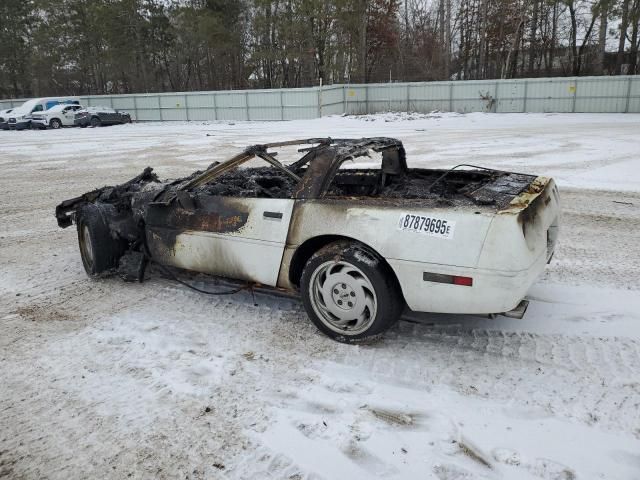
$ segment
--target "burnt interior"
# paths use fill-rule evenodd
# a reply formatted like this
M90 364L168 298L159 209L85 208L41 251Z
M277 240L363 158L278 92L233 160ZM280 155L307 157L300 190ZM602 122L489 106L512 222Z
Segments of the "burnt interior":
M249 168L237 169L223 174L211 183L198 188L196 192L219 196L245 197L252 198L292 198L297 182L280 170L273 167L255 167Z
M397 175L386 174L380 169L342 169L337 172L324 197L351 197L434 200L439 204L465 204L505 206L516 196L522 192L534 178L530 175L516 174L490 170L452 170L412 169ZM223 196L257 198L293 198L297 183L290 177L278 169L271 167L258 167L233 170L222 175L213 182L198 188L196 192L217 196ZM304 175L304 169L298 173Z

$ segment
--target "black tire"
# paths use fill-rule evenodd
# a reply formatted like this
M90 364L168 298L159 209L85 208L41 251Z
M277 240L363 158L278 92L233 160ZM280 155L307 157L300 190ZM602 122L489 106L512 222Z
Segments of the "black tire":
M99 207L93 204L85 204L77 213L77 227L79 247L84 268L87 274L92 277L104 276L110 273L114 273L119 261L126 249L126 242L112 238L110 234L110 230Z
M79 125L81 126L79 127L83 128L87 128L88 124L84 123L83 123Z
M53 119L51 119L50 122L49 126L53 129L59 129L62 127L62 123L59 119L55 118Z
M96 127L98 127L102 125L102 123L99 117L95 116L93 117L92 117L90 121L90 125L95 128Z
M384 261L377 254L358 242L338 241L327 245L319 250L309 259L302 272L301 285L302 300L308 315L316 327L323 333L335 340L344 343L359 343L374 340L397 322L404 307L404 300L395 275ZM357 317L350 320L351 315Z

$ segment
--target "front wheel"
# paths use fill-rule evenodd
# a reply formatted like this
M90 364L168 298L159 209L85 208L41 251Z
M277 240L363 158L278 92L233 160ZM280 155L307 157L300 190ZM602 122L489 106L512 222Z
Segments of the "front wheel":
M53 129L59 129L62 127L62 123L59 119L55 118L50 121L50 127Z
M112 238L109 227L105 221L99 207L94 204L85 204L77 213L77 227L79 247L84 268L87 274L92 277L98 277L113 272L118 266L119 260L126 250L126 242Z
M303 303L310 318L319 330L333 339L345 343L356 343L371 340L384 332L397 322L404 306L401 292L394 274L379 256L363 245L356 242L338 241L323 247L310 258L303 271L301 285Z
M96 127L98 127L102 125L102 123L99 117L92 117L90 121L90 125L95 128Z

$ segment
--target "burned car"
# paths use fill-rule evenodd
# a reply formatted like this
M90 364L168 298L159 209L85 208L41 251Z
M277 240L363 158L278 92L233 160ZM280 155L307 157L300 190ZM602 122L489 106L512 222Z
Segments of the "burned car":
M402 143L392 138L335 139L318 138L251 146L229 160L179 180L160 182L150 168L122 185L101 188L61 203L56 209L58 224L64 228L76 223L82 263L91 277L123 269L139 277L148 259L166 268L184 269L299 292L308 315L320 331L337 340L352 343L378 336L395 323L406 306L413 311L522 316L526 309L525 294L552 257L558 236L559 196L553 179L464 165L445 170L408 168ZM274 148L306 145L299 160L287 165L277 161ZM380 158L373 168L360 168L349 160L369 155ZM254 158L267 162L265 166L245 165Z

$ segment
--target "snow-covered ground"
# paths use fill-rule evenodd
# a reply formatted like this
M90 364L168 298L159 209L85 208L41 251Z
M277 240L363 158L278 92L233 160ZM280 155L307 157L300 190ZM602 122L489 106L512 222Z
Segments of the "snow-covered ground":
M288 122L136 124L105 128L0 133L0 458L0 478L51 479L101 478L472 479L640 479L640 115L436 114L387 114ZM182 176L253 143L328 135L336 137L394 136L404 141L410 165L441 167L465 163L555 176L564 200L562 237L554 261L530 293L531 305L524 320L443 315L409 315L377 345L345 347L317 333L296 300L262 294L212 298L187 290L152 272L144 284L125 284L116 279L92 281L83 274L74 229L58 230L52 211L58 202L94 188L127 180L151 164L163 178Z

